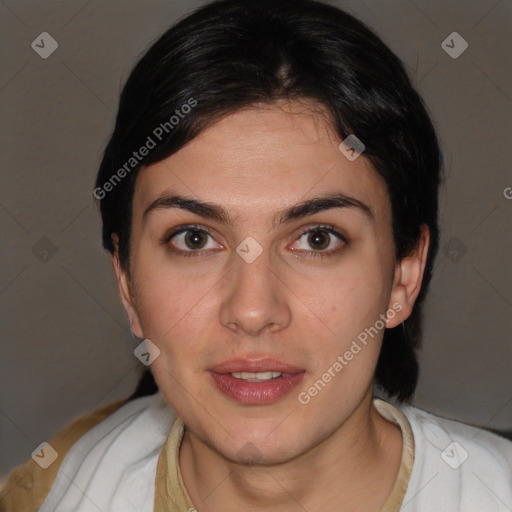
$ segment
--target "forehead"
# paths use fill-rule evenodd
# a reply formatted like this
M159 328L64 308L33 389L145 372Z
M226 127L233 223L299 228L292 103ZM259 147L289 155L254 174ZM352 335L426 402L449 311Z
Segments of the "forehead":
M198 136L171 156L140 171L137 181L134 202L134 210L143 210L160 196L173 192L214 203L219 203L239 218L249 218L255 214L268 215L284 207L320 194L340 192L369 205L374 215L386 216L389 208L385 182L363 155L353 161L348 160L338 148L341 140L334 130L328 117L318 104L300 102L258 105L231 113L203 130Z

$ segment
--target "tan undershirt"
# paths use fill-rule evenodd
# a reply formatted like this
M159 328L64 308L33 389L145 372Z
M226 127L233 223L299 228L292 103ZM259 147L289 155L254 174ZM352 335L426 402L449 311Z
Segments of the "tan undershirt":
M181 418L177 418L173 425L159 457L155 485L154 512L191 512L195 511L194 505L186 490L179 467L179 450L185 431L185 427ZM403 442L402 456L399 471L392 491L380 512L398 512L400 508L407 489L414 461L414 438L408 421L400 410L388 403L376 398L373 402L377 410L383 417L399 426L402 432Z

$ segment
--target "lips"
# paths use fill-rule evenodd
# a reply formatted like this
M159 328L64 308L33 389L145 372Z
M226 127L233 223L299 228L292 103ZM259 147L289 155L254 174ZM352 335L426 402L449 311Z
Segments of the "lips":
M238 359L227 360L210 368L210 371L221 374L242 372L253 373L268 372L266 371L278 372L282 374L294 374L304 372L304 369L273 359L267 358L263 358L255 360L245 359L238 358Z
M208 370L217 390L230 399L242 404L262 405L274 403L284 397L301 382L305 374L305 370L290 364L270 358L263 358L259 359L232 359L213 366Z

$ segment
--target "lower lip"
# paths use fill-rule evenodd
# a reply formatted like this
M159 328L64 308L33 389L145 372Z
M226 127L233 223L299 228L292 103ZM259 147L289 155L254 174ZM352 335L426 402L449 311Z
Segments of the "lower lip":
M303 378L305 372L283 375L281 377L261 382L249 382L242 379L238 379L229 374L222 374L213 372L209 372L213 379L218 389L226 396L240 403L257 405L268 404L275 402L285 396L299 384Z

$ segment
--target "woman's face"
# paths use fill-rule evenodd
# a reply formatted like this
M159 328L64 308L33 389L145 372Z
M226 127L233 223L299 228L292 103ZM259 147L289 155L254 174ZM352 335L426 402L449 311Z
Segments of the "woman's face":
M242 462L252 455L263 463L283 462L309 450L337 430L370 393L382 337L384 315L391 310L389 328L398 324L409 314L394 257L390 206L384 182L363 155L351 162L338 148L339 142L322 114L309 111L302 102L239 110L211 126L175 154L140 171L134 196L131 247L131 281L116 267L124 302L136 336L151 340L161 351L151 367L158 385L165 398L198 438L229 460ZM335 203L320 200L306 209L300 206L328 195L342 199ZM180 196L190 202L178 203L169 196Z

